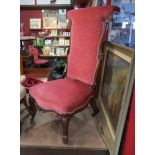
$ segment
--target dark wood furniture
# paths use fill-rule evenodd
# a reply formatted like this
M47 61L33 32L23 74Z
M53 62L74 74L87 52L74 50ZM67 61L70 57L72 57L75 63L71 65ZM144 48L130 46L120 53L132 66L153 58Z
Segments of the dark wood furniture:
M24 68L23 71L26 76L34 78L48 78L51 72L51 69L49 68Z
M23 66L24 67L28 67L28 62L33 61L33 54L32 56L29 52L28 54L24 56L25 55L21 55L21 59Z
M20 46L21 50L22 50L24 46L22 45L22 41L29 41L27 42L31 41L36 40L36 37L32 36L20 36L20 44L21 48Z
M41 78L48 78L51 73L51 69L49 68L25 68L24 67L23 72L25 75L26 76L32 78L38 78L36 79ZM35 111L34 113L35 109L35 105L31 102L30 101L28 106L26 99L26 95L20 102L21 103L23 103L26 108L31 116L32 116L31 120L32 122L35 116ZM28 92L28 89L25 90Z
M20 104L24 104L25 107L28 112L32 117L31 120L33 120L34 114L33 109L31 105L28 105L26 97L26 95L20 100Z
M74 8L70 5L68 4L50 4L48 5L20 5L20 10L34 10L49 9L53 9L51 10L60 9L68 9L69 10Z

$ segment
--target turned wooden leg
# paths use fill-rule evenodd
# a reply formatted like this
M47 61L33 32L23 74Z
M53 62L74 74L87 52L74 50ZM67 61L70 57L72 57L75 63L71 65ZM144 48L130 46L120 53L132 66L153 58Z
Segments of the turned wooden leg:
M98 108L96 104L95 98L93 97L90 103L91 106L93 110L92 116L94 116L99 112Z
M29 107L26 99L26 96L24 96L24 97L21 102L22 102L27 110L32 117L32 111L30 107L30 105Z
M32 115L31 121L34 121L34 118L37 110L36 109L35 101L30 95L29 97L29 102L31 111L31 115Z
M63 142L66 143L68 141L69 135L68 136L69 122L71 117L68 115L61 115L60 118L62 123L63 133Z

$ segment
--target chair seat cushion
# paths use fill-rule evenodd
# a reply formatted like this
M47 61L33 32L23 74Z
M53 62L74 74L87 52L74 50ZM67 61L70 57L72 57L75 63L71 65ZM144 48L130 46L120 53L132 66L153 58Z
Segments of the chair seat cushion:
M71 114L87 105L87 102L91 97L93 93L93 89L90 86L79 81L67 79L58 79L60 80L48 81L49 82L39 84L31 87L29 92L31 96L35 99L37 103L42 109L56 112L60 114Z
M36 62L34 63L39 64L43 64L48 63L48 60L40 59L34 61Z

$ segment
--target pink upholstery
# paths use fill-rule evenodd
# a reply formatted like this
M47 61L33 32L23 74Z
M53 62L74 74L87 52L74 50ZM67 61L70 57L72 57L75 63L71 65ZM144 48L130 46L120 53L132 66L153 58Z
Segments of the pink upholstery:
M35 64L43 64L48 63L48 60L43 59L39 59L35 61Z
M80 108L84 107L87 104L87 100L92 96L93 91L91 87L81 82L75 80L65 79L61 79L59 80L50 81L48 82L39 84L31 87L29 92L31 96L35 99L38 105L45 110L52 110L60 114L71 114Z
M105 7L87 8L82 9L72 10L68 12L68 18L71 19L72 23L71 36L71 40L70 53L68 59L68 64L67 77L81 81L87 84L92 85L94 84L94 79L97 67L99 62L98 57L100 46L104 31L105 31L105 25L103 21L108 18L111 14L113 10L113 7L109 6Z
M32 78L28 78L28 77L21 83L24 87L29 88L33 86L38 84L43 83L43 81L36 79Z
M98 57L101 42L102 38L105 28L104 22L103 21L111 15L113 8L109 6L105 7L88 8L82 9L72 10L68 12L68 16L72 21L71 38L71 42L70 53L68 58L68 62L67 79L57 80L39 84L31 87L29 92L31 96L35 99L38 105L45 110L55 111L60 114L71 114L85 106L87 101L92 97L93 93L93 88L91 87L94 83L94 79L97 67L99 62ZM35 50L31 50L32 52Z
M38 56L38 49L34 48L29 48L29 52L34 56L34 63L40 65L38 64L43 64L48 63L48 60L43 59L39 59Z

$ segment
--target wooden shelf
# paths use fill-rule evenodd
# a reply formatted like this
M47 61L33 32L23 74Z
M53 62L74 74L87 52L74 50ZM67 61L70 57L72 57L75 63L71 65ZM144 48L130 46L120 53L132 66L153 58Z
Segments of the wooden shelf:
M43 46L35 46L33 47L39 48L43 48Z
M71 46L61 45L51 45L51 47L69 47Z
M51 68L24 68L24 70L23 70L25 75L30 78L48 78L51 72Z
M49 45L47 46L54 47L60 47L60 48L62 47L66 48L64 47L69 47L71 46L61 45ZM42 46L36 46L34 47L40 48L44 47Z
M48 5L20 5L20 9L23 10L35 10L50 9L68 9L69 10L74 8L70 5L66 4L56 4L52 5L54 4L50 4Z
M51 55L45 56L40 54L39 57L42 58L67 58L67 55Z
M29 29L32 31L36 31L49 30L66 30L70 31L70 29L68 28L48 28L50 29L45 28L42 28L38 29Z
M46 36L45 39L58 38L70 38L70 36Z

